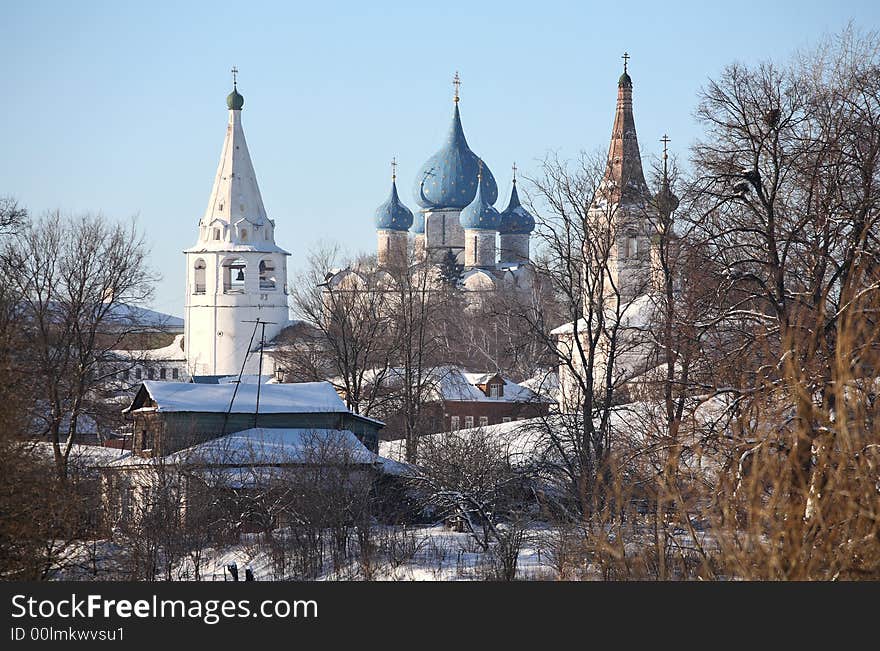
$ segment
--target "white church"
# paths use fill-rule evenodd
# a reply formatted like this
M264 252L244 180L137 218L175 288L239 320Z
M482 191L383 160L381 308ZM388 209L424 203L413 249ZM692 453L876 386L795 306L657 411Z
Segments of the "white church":
M263 335L263 326L256 322L265 323L265 341L273 339L289 323L287 271L287 258L290 254L275 243L274 232L275 223L267 216L242 126L243 97L235 86L227 98L228 123L219 164L206 210L199 223L198 241L194 246L185 250L187 269L184 345L188 373L193 376L223 376L240 374L246 357ZM245 374L258 372L249 359Z
M157 379L186 381L237 376L273 375L275 370L272 356L261 357L251 353L259 348L261 340L271 341L290 323L288 302L287 259L290 254L275 243L275 222L267 216L242 126L243 99L234 76L232 92L227 96L228 122L220 158L207 207L198 224L198 239L195 245L185 250L186 274L184 332L166 347L148 351L118 351L118 357L130 359L134 367L125 372L125 380Z

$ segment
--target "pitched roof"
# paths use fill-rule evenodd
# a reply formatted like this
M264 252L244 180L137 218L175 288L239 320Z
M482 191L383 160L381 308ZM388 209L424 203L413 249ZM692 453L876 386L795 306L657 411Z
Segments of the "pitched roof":
M255 413L257 384L202 384L177 382L145 381L126 412L134 411L143 407L147 397L156 403L156 410L160 412L199 412L204 413L227 412L235 392L231 413ZM260 384L260 413L318 413L322 412L349 413L346 405L328 382L310 382L312 383Z

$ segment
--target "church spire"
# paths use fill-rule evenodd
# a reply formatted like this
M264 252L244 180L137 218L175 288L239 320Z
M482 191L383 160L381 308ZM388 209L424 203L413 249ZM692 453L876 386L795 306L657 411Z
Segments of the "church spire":
M631 57L626 51L623 56L624 70L619 79L617 103L603 186L610 192L610 200L616 203L637 203L643 201L650 196L643 172L633 113L632 94L632 80L628 72L628 61Z
M251 242L254 226L264 226L268 220L242 126L241 115L244 99L237 89L237 68L232 67L233 89L227 98L229 116L227 128L220 159L207 208L201 222L205 227L219 220L232 229L234 241L242 230ZM243 219L251 224L251 229L242 223ZM270 235L272 229L268 229L265 235Z

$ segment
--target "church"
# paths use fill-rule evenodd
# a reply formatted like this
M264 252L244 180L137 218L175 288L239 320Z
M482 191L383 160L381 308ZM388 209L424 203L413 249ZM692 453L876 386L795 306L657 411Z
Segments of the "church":
M139 354L153 365L162 364L156 353L168 354L167 379L208 381L241 374L271 376L277 371L273 357L254 354L263 342L271 342L290 324L287 267L288 252L275 243L275 223L266 213L242 126L243 99L234 72L233 88L226 100L228 119L220 159L205 212L199 221L196 245L184 250L186 269L184 334L163 350L126 352L132 360ZM497 210L498 186L490 168L468 145L461 117L460 78L455 74L451 125L444 143L421 166L412 192L419 209L412 211L398 196L396 163L392 163L391 194L375 211L377 246L374 267L328 271L326 286L342 290L371 274L383 274L425 263L436 271L453 267L458 288L468 296L498 295L526 300L537 279L531 260L531 239L536 219L520 204L514 165L506 207ZM652 197L644 176L633 114L632 85L625 58L624 70L618 81L617 101L605 175L591 212L615 215L615 242L608 266L630 319L650 318L642 313L652 282L655 232L645 214L660 199L674 210L677 200L665 184L658 197ZM552 332L562 346L572 346L575 324L565 324ZM134 377L154 378L153 371L135 372ZM158 379L166 378L163 366ZM644 361L632 360L634 368Z
M516 168L514 164L509 198L506 207L499 211L494 205L499 197L497 184L489 166L469 147L463 128L460 107L460 79L457 72L454 78L453 112L448 134L440 149L428 158L417 173L413 196L419 208L415 213L400 200L396 182L396 162L392 162L391 190L388 200L377 208L375 218L377 236L376 269L349 269L331 272L327 280L328 287L344 289L353 272L362 278L374 272L406 268L425 262L448 277L450 268L458 274L457 288L481 295L501 292L514 297L532 288L535 276L530 260L530 237L535 227L535 219L521 204L516 187Z

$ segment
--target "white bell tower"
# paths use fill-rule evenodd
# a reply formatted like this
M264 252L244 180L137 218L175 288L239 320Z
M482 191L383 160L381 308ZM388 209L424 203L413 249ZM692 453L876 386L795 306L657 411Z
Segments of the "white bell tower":
M251 343L255 320L272 323L266 326L266 341L274 338L289 322L287 274L287 252L276 245L274 239L274 222L267 217L241 124L241 112L245 100L237 90L237 68L232 68L234 88L227 98L229 119L221 156L207 209L200 221L197 245L185 250L187 273L185 320L185 351L190 375L238 375L248 352L258 347L260 331ZM256 373L256 362L249 361L246 373Z

